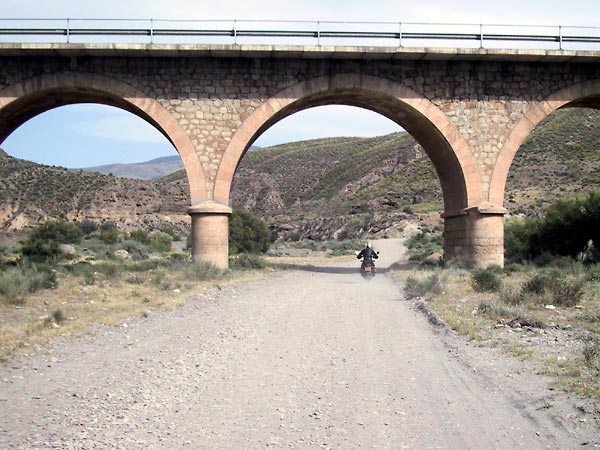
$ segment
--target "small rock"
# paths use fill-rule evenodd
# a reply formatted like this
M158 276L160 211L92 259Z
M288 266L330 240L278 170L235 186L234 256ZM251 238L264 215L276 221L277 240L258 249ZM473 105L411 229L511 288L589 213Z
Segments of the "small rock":
M545 305L545 308L549 310L554 310L557 308L553 305Z
M62 244L59 246L61 251L65 254L69 256L74 256L78 253L77 252L73 246L69 244Z
M113 252L114 256L121 259L125 260L130 258L129 252L123 249L118 249Z

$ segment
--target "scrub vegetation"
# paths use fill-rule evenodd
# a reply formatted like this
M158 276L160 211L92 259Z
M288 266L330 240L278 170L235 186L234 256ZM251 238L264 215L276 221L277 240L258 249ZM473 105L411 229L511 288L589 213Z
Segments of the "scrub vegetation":
M149 232L142 230L122 231L113 223L49 221L30 231L23 241L12 247L4 246L0 255L0 359L5 359L16 350L36 347L59 335L64 336L84 332L93 323L115 324L128 317L139 315L146 316L154 311L173 308L209 288L263 276L257 270L267 267L260 251L266 251L271 241L271 233L262 220L249 213L236 212L236 226L232 228L231 245L233 249L230 270L223 271L207 263L193 262L183 241L176 231L166 228Z
M470 271L455 267L432 267L422 256L424 247L431 252L430 243L439 241L439 230L424 227L408 244L410 256L404 268L395 274L403 281L407 298L419 298L454 330L481 345L498 346L531 364L536 372L554 376L557 387L595 398L600 397L600 255L594 243L599 239L598 232L600 224L599 192L592 192L581 199L561 200L549 206L541 218L531 219L509 220L506 229L506 267L491 266Z

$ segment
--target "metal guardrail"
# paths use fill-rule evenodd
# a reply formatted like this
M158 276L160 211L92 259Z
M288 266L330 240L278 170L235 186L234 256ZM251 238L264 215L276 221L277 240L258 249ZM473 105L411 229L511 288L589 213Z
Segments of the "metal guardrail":
M65 38L58 42L74 43L89 43L100 37L121 38L119 42L130 43L126 38L145 37L148 43L156 43L161 37L182 38L184 44L190 38L227 38L238 44L245 38L265 38L274 39L285 38L310 39L320 45L336 40L359 40L363 42L377 40L397 41L397 46L404 46L407 41L445 42L470 41L478 43L480 48L485 48L485 44L490 42L525 43L552 43L562 50L565 43L586 44L600 44L600 27L471 24L445 23L359 22L311 21L219 21L207 20L125 19L0 19L0 38L2 42L11 37L19 39L34 37L44 37L46 43L56 37ZM266 24L278 25L269 29L260 28ZM20 26L5 26L13 23Z

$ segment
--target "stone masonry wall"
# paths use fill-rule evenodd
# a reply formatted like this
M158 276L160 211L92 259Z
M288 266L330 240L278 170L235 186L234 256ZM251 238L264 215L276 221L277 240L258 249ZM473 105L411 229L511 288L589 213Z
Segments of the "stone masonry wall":
M600 66L595 64L565 64L510 62L420 61L300 59L129 57L81 57L76 59L55 57L2 57L0 68L0 90L30 77L67 71L98 74L127 83L157 101L175 117L189 136L199 156L207 181L208 193L212 192L218 165L230 139L246 118L264 101L296 83L318 77L345 73L362 74L389 79L409 87L439 107L459 129L476 160L481 176L483 193L488 193L491 173L498 153L512 128L534 102L541 101L555 92L585 80L600 79Z

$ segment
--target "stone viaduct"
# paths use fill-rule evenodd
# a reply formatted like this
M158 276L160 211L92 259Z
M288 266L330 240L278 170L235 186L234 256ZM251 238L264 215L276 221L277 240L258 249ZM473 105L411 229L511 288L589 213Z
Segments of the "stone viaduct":
M181 156L189 179L194 258L227 267L230 186L237 166L245 152L261 133L286 116L310 107L337 104L362 107L384 115L404 128L419 142L435 166L444 196L444 221L445 257L472 267L503 263L504 189L511 162L528 133L546 116L560 107L600 107L600 52L368 47L112 44L0 44L0 143L21 124L40 113L59 106L81 102L111 105L127 110L152 124L172 143Z

